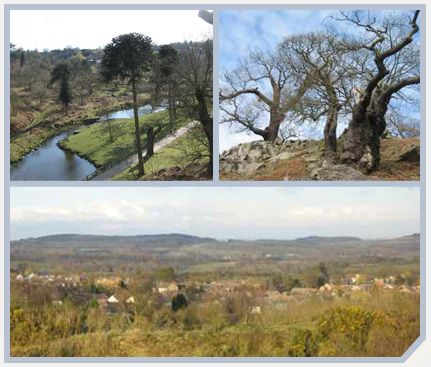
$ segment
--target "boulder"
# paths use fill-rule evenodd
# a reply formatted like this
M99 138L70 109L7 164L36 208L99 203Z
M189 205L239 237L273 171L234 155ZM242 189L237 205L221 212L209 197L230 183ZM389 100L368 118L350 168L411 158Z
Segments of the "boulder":
M367 176L358 170L350 166L342 164L328 164L326 161L326 164L316 168L312 170L310 175L313 180L336 181L356 181L367 180Z
M420 160L420 147L418 146L411 146L401 154L400 155L398 159L398 161L415 162L419 162Z

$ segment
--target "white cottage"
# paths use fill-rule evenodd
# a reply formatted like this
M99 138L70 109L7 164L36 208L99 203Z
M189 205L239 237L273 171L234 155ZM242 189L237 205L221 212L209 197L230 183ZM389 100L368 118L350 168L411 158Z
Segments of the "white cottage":
M108 298L107 302L110 303L119 303L119 300L113 295L112 295Z

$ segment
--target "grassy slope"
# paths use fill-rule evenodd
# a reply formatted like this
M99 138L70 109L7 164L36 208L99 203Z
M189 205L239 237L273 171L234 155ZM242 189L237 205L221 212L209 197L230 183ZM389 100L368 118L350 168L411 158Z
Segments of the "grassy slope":
M326 301L318 297L310 297L302 302L293 302L281 309L265 304L260 315L251 315L244 321L231 325L226 318L226 314L218 301L209 303L201 307L194 305L173 315L167 308L153 312L153 319L164 319L168 321L158 328L139 316L134 323L122 331L118 326L107 332L92 332L49 340L40 337L29 344L12 343L12 355L17 356L39 355L60 356L286 356L289 350L297 344L301 347L302 340L295 337L305 330L316 332L319 325L320 318L339 307L348 307L354 305L370 312L377 311L378 319L372 326L366 339L365 351L355 346L349 339L350 334L356 335L354 320L344 320L350 329L334 330L328 337L321 341L319 354L325 356L400 356L419 334L419 296L394 292L388 292L372 298L365 293L356 294L353 299L342 298Z
M178 166L181 166L181 161L183 161L181 148L188 140L193 138L192 132L188 132L171 143L164 147L154 154L145 164L146 175L139 179L145 180L159 171L163 169L167 169ZM114 177L113 180L136 180L138 172L137 170L137 166L130 169L127 169ZM206 148L202 144L199 148L203 154ZM206 162L205 157L201 160ZM189 161L185 163L191 163Z
M135 144L134 123L134 119L119 119L110 121L113 137L113 141L110 141L109 131L107 122L96 123L88 127L80 129L78 134L69 137L61 142L61 146L65 148L73 151L92 162L98 167L106 167L120 162L128 158L136 152ZM144 147L146 146L146 135L144 127L152 125L157 126L160 122L163 128L156 138L158 140L169 134L169 128L168 115L167 111L161 111L139 117L142 131L141 138L141 142ZM188 122L187 118L181 117L176 122L174 128L177 129Z

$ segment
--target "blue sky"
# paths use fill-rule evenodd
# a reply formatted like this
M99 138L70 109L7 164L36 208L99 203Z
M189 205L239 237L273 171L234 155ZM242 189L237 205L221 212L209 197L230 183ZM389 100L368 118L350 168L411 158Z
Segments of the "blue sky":
M338 14L335 10L321 10L231 10L221 11L219 17L220 25L219 29L220 75L239 66L240 59L245 59L253 50L274 50L279 43L287 36L299 33L305 33L313 31L323 31L335 23L327 17ZM244 132L234 133L235 129L230 128L228 124L220 124L219 152L222 152L227 149L242 142L262 139L257 135ZM337 22L337 29L346 29L343 23ZM410 111L413 117L418 117L417 111ZM345 128L340 126L340 132ZM223 86L222 79L219 86Z
M293 238L311 235L333 236L338 235L348 235L370 238L394 237L419 232L419 189L390 187L350 188L336 187L318 188L314 187L298 188L243 187L229 188L212 187L133 188L87 188L59 187L55 188L29 187L12 187L11 192L11 238L15 239L59 233L72 233L118 235L126 235L179 232L224 239L229 238Z
M256 49L263 50L273 50L280 41L285 37L289 35L311 31L323 30L323 22L328 15L335 12L331 10L275 10L271 11L251 10L234 10L230 11L221 11L219 16L220 26L220 44L219 48L220 52L220 71L229 70L237 66L239 59L248 56L248 54Z
M258 50L273 50L284 37L290 35L309 31L323 29L323 22L328 15L334 12L330 10L275 10L271 11L259 10L233 10L229 11L221 11L219 18L220 25L219 28L219 45L220 75L239 66L240 60L245 58L253 51ZM245 132L237 133L227 124L221 124L219 128L219 151L221 152L242 142L258 140L259 136Z

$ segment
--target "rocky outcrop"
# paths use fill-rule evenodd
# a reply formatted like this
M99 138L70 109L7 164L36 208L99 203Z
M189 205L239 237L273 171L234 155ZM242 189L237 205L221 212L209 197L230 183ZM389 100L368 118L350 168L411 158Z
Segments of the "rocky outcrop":
M246 143L242 143L220 154L220 180L300 180L350 181L378 179L376 176L364 174L359 170L351 166L337 162L336 157L333 161L325 158L323 141L292 141L271 143L263 140ZM398 162L403 165L412 164L412 174L417 176L416 180L419 175L419 162L420 158L419 139L415 138L405 139L394 139L382 139L381 150L381 158L383 169L390 171L391 179L397 179L396 172ZM399 179L406 179L403 175Z
M283 153L283 144L278 143L274 144L263 140L261 141L256 141L249 143L243 143L223 153L220 158L220 171L227 173L237 173L243 175L247 175L252 174L265 166L267 162Z

